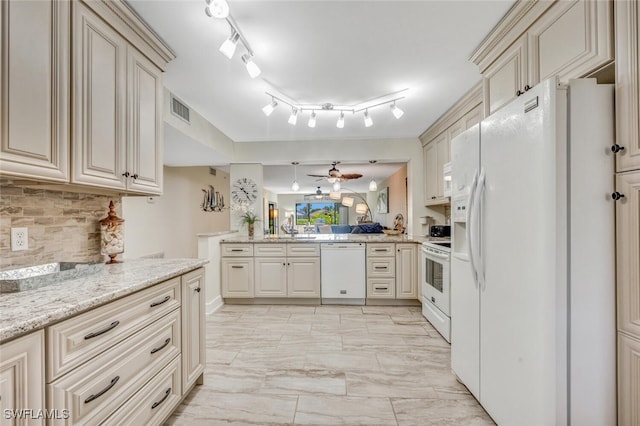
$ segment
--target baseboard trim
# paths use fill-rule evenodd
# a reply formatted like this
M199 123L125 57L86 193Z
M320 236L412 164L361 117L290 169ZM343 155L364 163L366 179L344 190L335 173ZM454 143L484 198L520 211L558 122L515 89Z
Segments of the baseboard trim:
M206 304L206 314L209 315L214 313L220 309L223 305L224 304L221 296L219 295L214 299Z

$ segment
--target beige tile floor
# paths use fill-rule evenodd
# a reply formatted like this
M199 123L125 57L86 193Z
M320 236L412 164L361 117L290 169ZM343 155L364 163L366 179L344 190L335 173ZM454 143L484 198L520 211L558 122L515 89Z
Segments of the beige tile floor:
M203 386L196 386L167 423L171 425L266 424L334 425L494 425L492 421L475 400L450 372L450 347L422 316L419 307L324 306L252 306L226 305L207 319L207 361Z

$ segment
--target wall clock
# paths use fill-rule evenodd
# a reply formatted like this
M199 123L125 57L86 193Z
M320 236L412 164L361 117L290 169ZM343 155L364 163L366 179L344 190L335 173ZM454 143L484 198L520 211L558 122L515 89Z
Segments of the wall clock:
M232 198L234 202L242 204L251 204L256 200L258 196L258 192L257 185L254 181L249 178L240 178L235 181L232 186L231 191Z

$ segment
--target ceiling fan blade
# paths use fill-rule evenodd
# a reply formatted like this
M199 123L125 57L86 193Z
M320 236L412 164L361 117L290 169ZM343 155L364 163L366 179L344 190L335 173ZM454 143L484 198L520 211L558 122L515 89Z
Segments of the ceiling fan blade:
M325 175L309 174L306 175L312 177L328 178L331 176Z
M340 176L341 178L346 180L355 179L361 178L363 176L362 174L354 173L345 173Z

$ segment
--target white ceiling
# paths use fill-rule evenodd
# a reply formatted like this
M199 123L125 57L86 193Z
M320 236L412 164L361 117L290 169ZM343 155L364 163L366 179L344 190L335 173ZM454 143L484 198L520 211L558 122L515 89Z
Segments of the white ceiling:
M470 54L512 5L513 0L479 1L393 1L229 0L231 13L255 53L255 61L262 70L262 75L253 80L246 73L240 57L245 51L240 45L231 61L217 50L230 33L226 21L207 17L204 12L205 0L129 0L130 4L175 51L177 58L169 64L165 74L165 86L236 142L390 138L416 137L480 79L478 68L467 60ZM347 118L344 130L335 128L337 112L319 112L317 128L307 127L308 113L294 127L286 123L291 109L281 104L269 118L260 109L270 101L264 91L285 95L298 102L306 104L330 103L352 105L408 87L407 98L397 103L406 113L399 121L391 115L388 105L371 109L374 126L365 129L361 113Z

